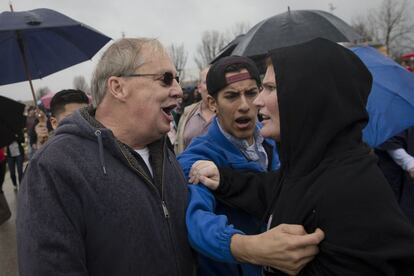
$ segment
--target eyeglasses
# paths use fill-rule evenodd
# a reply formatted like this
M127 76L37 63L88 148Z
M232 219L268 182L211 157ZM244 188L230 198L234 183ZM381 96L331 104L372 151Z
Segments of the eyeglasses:
M161 77L157 79L161 81L166 86L171 86L173 82L174 78L179 84L179 76L176 76L174 77L173 73L169 72L164 72L166 73L156 74L132 74L120 75L117 77L138 77L155 76L159 76Z

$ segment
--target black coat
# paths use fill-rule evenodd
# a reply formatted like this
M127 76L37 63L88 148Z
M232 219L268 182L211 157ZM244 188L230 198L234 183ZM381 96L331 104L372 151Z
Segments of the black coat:
M308 232L312 232L319 227L325 232L325 238L320 245L320 254L302 270L300 275L365 275L414 275L414 228L400 210L391 189L376 164L376 158L362 141L361 131L368 121L368 115L365 108L372 81L370 73L358 58L352 52L341 46L323 39L317 39L310 42L295 46L275 50L269 52L275 69L281 129L280 156L282 166L280 172L271 174L235 173L221 169L221 184L216 194L223 200L228 202L260 217L270 218L270 228L283 223L303 225ZM281 271L272 270L264 273L271 275L284 275Z
M395 194L398 202L401 208L405 214L411 221L414 225L414 180L410 177L409 173L405 171L388 155L387 150L404 149L410 155L414 156L414 126L408 129L391 138L384 143L377 149L375 151L379 158L378 165L379 165Z

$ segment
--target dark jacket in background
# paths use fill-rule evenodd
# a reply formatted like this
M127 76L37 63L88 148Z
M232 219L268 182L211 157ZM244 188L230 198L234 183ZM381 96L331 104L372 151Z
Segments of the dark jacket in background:
M12 142L17 142L20 154L20 155L24 156L25 154L24 147L25 139L24 135L23 130L22 130L15 134L15 140ZM9 148L7 145L7 150L6 152L8 157L11 157L11 153Z
M280 157L282 166L279 174L244 174L222 171L220 189L216 192L231 204L241 207L260 217L267 212L270 216L270 228L283 223L303 225L308 232L313 232L317 228L321 228L325 233L325 238L320 245L320 254L301 271L300 275L338 275L345 276L414 275L414 228L402 213L387 182L376 164L377 159L362 141L361 131L368 121L368 115L365 108L372 81L371 75L359 59L352 52L337 44L323 39L317 39L303 44L271 51L271 58L275 69L281 129ZM285 275L281 272L270 268L265 270L265 275Z
M64 120L56 131L56 135L45 144L33 158L28 167L18 200L17 235L20 276L58 276L63 275L86 276L192 275L194 269L192 252L188 244L185 223L185 214L187 202L187 192L186 181L173 154L166 146L164 138L149 145L154 178L150 176L138 154L115 138L110 130L103 127L85 108Z
M402 210L414 225L414 180L410 177L409 173L405 171L397 164L394 161L388 153L387 150L403 149L412 156L414 156L414 127L411 127L388 140L378 147L375 152L379 158L378 164L392 188L396 196L398 202Z

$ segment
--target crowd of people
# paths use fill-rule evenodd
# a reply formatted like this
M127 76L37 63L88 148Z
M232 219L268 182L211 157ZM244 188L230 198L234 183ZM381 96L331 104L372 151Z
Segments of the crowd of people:
M221 58L202 70L195 94L180 87L179 76L165 48L156 38L123 38L113 43L103 54L95 68L91 82L92 103L84 91L69 89L56 93L50 104L50 117L34 108L29 108L27 124L29 146L25 152L23 132L0 155L0 181L3 177L7 162L13 185L18 189L17 234L19 276L68 275L178 275L414 275L414 157L412 128L394 137L373 151L362 140L362 130L369 119L365 107L373 80L369 71L356 55L344 47L324 39L317 39L298 45L269 51L266 61L266 74L262 77L254 61L247 57L233 56ZM398 174L390 174L391 161L399 168ZM23 175L24 155L31 156Z

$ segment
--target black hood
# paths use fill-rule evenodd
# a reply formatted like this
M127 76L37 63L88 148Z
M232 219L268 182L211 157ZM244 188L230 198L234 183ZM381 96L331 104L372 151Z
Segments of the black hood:
M281 143L280 154L283 171L291 176L300 177L306 175L320 163L326 157L349 150L362 143L362 130L368 122L368 114L365 108L372 83L372 76L360 59L351 51L340 45L327 40L318 38L309 42L289 47L276 49L269 52L275 70L280 118Z

